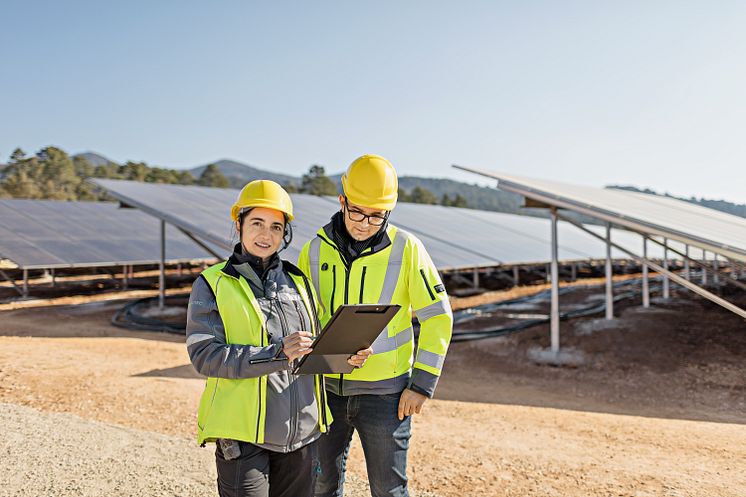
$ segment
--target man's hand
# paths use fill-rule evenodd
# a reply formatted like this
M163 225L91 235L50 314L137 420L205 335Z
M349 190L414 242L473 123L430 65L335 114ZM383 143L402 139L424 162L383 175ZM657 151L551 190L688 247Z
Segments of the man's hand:
M308 354L313 350L310 347L313 342L311 333L307 331L297 331L283 338L283 351L287 358L289 363L298 358Z
M398 409L398 414L399 420L403 420L405 416L410 416L416 413L419 414L424 404L428 397L410 389L406 389L401 393Z
M357 368L359 368L363 366L369 356L373 354L373 350L369 346L369 348L359 350L355 355L350 356L347 361L347 363Z

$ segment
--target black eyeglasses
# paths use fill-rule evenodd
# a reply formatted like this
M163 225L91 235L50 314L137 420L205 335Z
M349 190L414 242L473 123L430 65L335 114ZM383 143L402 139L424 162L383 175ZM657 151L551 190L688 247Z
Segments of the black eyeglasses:
M345 205L348 217L351 221L358 222L363 222L367 217L369 225L376 226L382 226L387 220L389 215L388 211L384 216L374 215L368 215L356 210L355 211L351 210L346 197L345 198Z

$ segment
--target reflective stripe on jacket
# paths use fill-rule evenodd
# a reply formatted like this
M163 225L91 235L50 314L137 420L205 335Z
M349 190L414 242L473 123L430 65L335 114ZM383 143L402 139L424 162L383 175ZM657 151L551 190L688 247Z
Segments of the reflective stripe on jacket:
M451 338L453 319L448 297L439 275L422 242L410 233L391 225L387 229L388 240L378 247L369 247L347 268L330 234L331 224L318 231L316 237L304 245L299 258L299 267L310 276L320 301L320 319L322 326L330 319L337 307L343 304L372 303L392 303L402 305L400 310L372 346L374 353L363 367L347 375L327 375L327 389L339 395L396 393L408 386L428 396L433 396ZM414 341L412 325L412 310L421 324L417 354L413 359Z
M264 317L259 304L246 279L240 276L228 262L222 262L203 271L201 276L212 290L213 302L190 300L189 314L209 312L211 306L217 306L216 318L222 322L212 330L191 330L187 326L187 345L193 364L208 377L198 410L198 443L214 442L218 438L228 438L258 444L264 444L267 400L268 374L287 367L287 361L272 361L277 352L276 347L269 343ZM285 262L288 274L295 284L309 316L314 316L314 307L309 300L315 296L308 280L297 268ZM331 422L331 414L328 408L320 375L315 377L313 388L318 408L318 422L320 431L324 433ZM202 343L207 343L214 349L201 353L197 350ZM318 332L312 325L314 335Z

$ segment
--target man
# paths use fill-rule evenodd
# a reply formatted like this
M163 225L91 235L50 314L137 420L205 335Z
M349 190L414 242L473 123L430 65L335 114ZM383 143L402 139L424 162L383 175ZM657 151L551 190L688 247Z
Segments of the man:
M339 305L363 303L400 304L401 309L373 344L373 353L364 366L346 375L325 375L329 406L335 420L329 432L318 441L321 471L316 484L316 497L342 496L346 461L353 432L357 430L365 455L372 496L408 496L406 469L407 450L411 433L411 415L420 412L427 399L433 396L451 337L453 319L447 295L438 273L422 244L416 237L388 223L389 216L397 201L398 183L395 169L386 159L375 155L365 155L353 161L342 178L344 194L339 196L340 210L332 216L331 222L318 231L317 236L304 246L299 259L299 266L310 276L321 302L321 322L325 325ZM418 347L415 357L412 323L412 309L420 324Z

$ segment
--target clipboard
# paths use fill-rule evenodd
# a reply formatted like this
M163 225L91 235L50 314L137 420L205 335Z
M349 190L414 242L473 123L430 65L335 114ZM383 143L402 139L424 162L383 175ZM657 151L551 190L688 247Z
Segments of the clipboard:
M402 306L395 304L356 304L354 305L343 305L339 307L312 345L312 352L302 357L294 369L292 374L319 374L338 373L347 374L353 371L354 367L347 363L347 359L359 350L370 347Z

